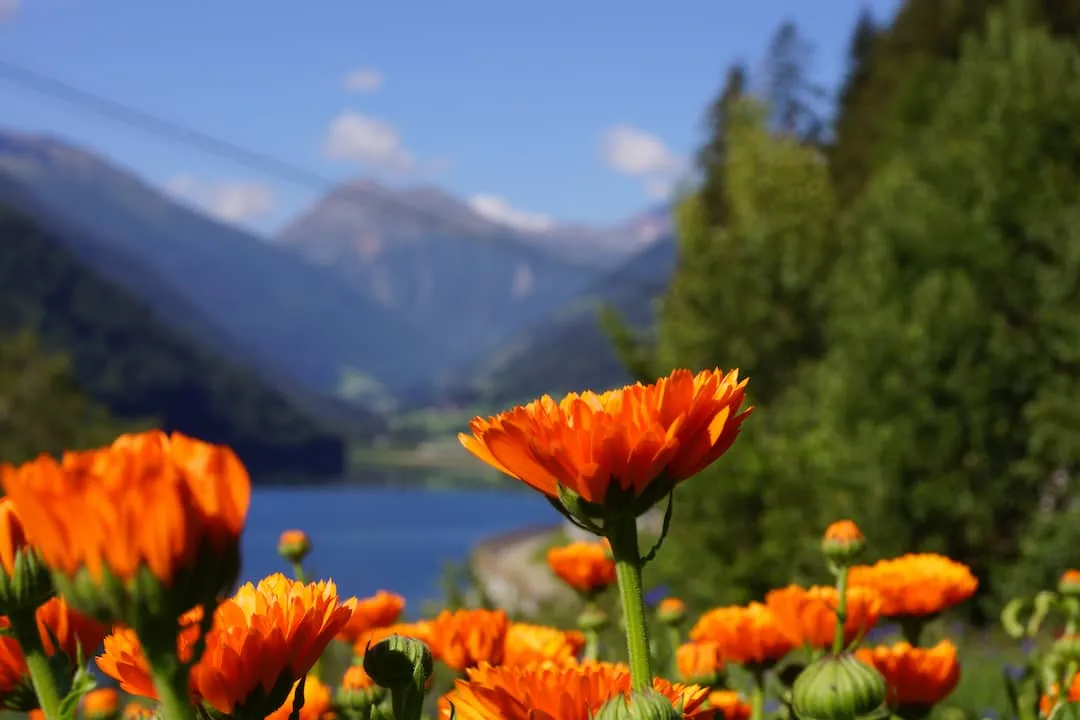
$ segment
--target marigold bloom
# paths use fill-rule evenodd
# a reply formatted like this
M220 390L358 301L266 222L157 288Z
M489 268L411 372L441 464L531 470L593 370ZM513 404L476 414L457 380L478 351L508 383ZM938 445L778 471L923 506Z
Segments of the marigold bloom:
M695 374L687 370L678 370L650 385L637 384L598 394L590 391L569 394L558 402L547 396L486 419L477 417L470 424L471 434L458 435L464 447L482 461L558 501L560 485L589 503L604 505L612 488L636 499L647 494L659 501L673 486L703 470L729 449L750 409L739 411L745 400L746 379L739 381L737 369L726 374L716 369ZM663 488L651 487L659 481Z
M400 595L382 590L378 590L375 595L358 600L352 616L341 633L341 638L350 643L355 643L365 633L371 630L391 626L397 622L406 604L405 598Z
M708 686L714 685L725 664L720 644L714 641L686 642L677 648L675 654L675 661L680 677L684 682Z
M593 595L616 582L616 566L608 543L579 541L549 549L546 557L548 566L562 581L575 590L586 595Z
M571 664L577 662L577 657L585 644L585 638L582 632L574 630L568 631L546 626L524 623L510 623L505 638L503 665L520 665L543 662L552 662L558 664Z
M38 632L46 655L53 658L59 651L67 658L69 671L73 676L77 668L77 661L80 648L84 654L92 653L101 642L107 631L100 623L71 609L62 597L53 597L35 611ZM25 712L38 707L38 701L31 685L26 660L19 642L13 635L1 634L0 639L0 704L10 709ZM0 630L12 627L7 617L0 617Z
M65 453L60 463L44 455L17 468L2 467L0 477L5 491L17 505L29 539L53 571L60 589L70 602L104 619L119 620L114 609L127 604L115 594L129 595L139 575L147 573L170 590L170 605L186 609L212 599L235 581L239 561L238 538L245 521L250 498L250 480L244 466L229 448L208 444L177 433L168 436L157 430L120 436L111 446L92 451ZM75 581L84 572L91 583ZM104 586L106 575L114 581ZM109 592L110 602L100 596Z
M770 591L766 596L766 605L777 619L782 629L796 646L807 644L819 649L825 649L831 647L836 629L836 612L839 601L839 593L835 587L815 586L807 589L794 584L785 588ZM882 601L876 590L870 588L856 587L847 590L846 620L844 626L844 641L849 643L872 628L880 615Z
M0 613L30 612L54 594L54 587L47 568L35 547L28 543L23 525L14 503L9 497L0 497Z
M300 720L326 720L335 717L332 706L332 693L329 687L313 676L307 676L304 688L303 704L299 714ZM278 709L266 715L265 720L288 720L291 714L297 688L299 684L299 679L291 688L286 699Z
M156 709L140 701L130 701L124 707L122 714L123 720L149 720L154 717L156 713Z
M724 717L715 720L749 720L752 712L752 706L735 691L725 690L717 690L710 693L707 698L708 705L717 710Z
M502 664L509 622L506 614L503 610L464 609L455 611L444 611L427 624L427 637L418 638L427 643L433 656L455 670L461 671L484 662L495 664Z
M762 603L754 602L744 606L728 606L713 609L702 615L690 632L690 639L696 642L714 641L719 645L721 654L726 661L742 664L768 665L781 659L794 648L794 644L774 613Z
M208 704L222 714L268 712L278 708L297 680L307 674L353 611L355 599L340 603L334 583L327 581L304 585L279 573L263 579L256 585L246 584L231 598L218 605L202 656L191 671L191 689L194 700ZM132 694L157 699L147 660L134 632L126 628L117 628L105 641L105 652L96 660L102 672L120 682L121 688ZM179 657L190 662L203 611L196 609L184 615L178 642Z
M950 640L943 640L930 649L913 647L906 642L856 650L856 656L862 661L876 668L885 679L888 689L888 704L893 707L911 706L924 707L939 703L954 690L961 678L956 646Z
M630 670L625 666L606 663L590 663L568 666L546 664L495 667L485 664L469 670L466 679L456 680L454 689L439 701L440 718L449 718L452 702L456 720L588 720L609 700L619 695L628 696L631 688ZM655 678L653 687L677 706L681 705L685 717L703 720L712 714L702 706L709 691L701 687L673 684L661 678Z
M882 599L881 615L888 617L933 615L972 597L979 583L967 566L935 553L920 554L908 554L892 559L882 560L870 566L852 566L848 578L849 587L868 587L877 591Z
M114 716L119 710L119 696L115 689L107 687L93 689L82 698L82 710L88 718L108 718Z

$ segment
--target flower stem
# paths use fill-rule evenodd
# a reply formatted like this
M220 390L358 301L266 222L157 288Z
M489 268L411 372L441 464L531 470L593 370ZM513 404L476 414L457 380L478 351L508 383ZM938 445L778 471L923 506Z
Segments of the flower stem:
M848 600L847 593L849 567L845 566L839 569L837 575L838 604L836 611L836 623L832 648L832 654L838 656L843 649L845 630L847 615L847 604Z
M682 641L682 637L678 628L672 625L667 628L669 651L668 659L669 661L669 677L673 678L678 677L678 667L676 657L678 649Z
M763 720L764 716L764 701L765 697L764 686L764 673L759 669L755 667L750 669L752 678L751 701L751 711L750 720Z
M163 713L164 720L197 720L197 713L189 698L188 687L188 671L174 659L170 657L170 661L155 663L151 661L154 683Z
M62 698L55 674L47 656L39 634L35 612L14 614L10 619L13 631L23 652L33 687L41 709L48 720L61 720L60 709Z
M624 616L632 684L633 690L647 690L653 685L642 579L642 563L638 543L636 521L633 517L620 519L612 523L608 535L616 565L616 571Z
M599 632L591 629L584 631L585 643L583 654L584 660L596 662L599 657Z

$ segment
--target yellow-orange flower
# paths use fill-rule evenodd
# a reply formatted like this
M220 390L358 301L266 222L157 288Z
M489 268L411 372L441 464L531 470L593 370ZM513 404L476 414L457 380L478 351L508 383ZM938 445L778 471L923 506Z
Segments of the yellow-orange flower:
M452 703L457 720L588 720L609 700L620 695L627 696L631 687L630 671L626 666L604 663L589 663L567 666L546 663L534 665L494 667L486 664L469 670L466 679L457 679L454 689L440 700L439 709L441 718L449 718ZM656 677L653 687L677 706L681 705L685 717L704 719L712 714L702 706L709 691L701 687L677 685Z
M342 639L353 644L365 633L371 630L382 628L395 624L398 620L406 604L403 596L380 589L375 595L358 600L352 616L341 633Z
M709 706L719 711L723 718L718 717L714 720L749 720L752 713L752 706L735 691L723 690L716 690L709 694L707 700Z
M244 466L229 448L207 444L175 432L169 437L157 429L145 433L122 435L107 449L65 453L60 462L44 455L17 468L5 466L0 471L4 490L16 503L28 536L49 566L72 578L83 568L99 584L106 569L118 580L131 581L143 566L162 582L169 585L180 569L191 570L200 557L234 554L250 501L250 481Z
M684 617L687 611L686 605L681 599L674 597L666 597L657 604L657 615L662 618L669 617Z
M594 594L615 583L616 579L616 566L607 542L589 542L582 541L550 548L546 557L548 565L555 574L574 590L584 594Z
M505 638L503 665L520 665L543 662L552 662L558 664L571 664L577 661L577 656L584 646L585 638L581 632L574 630L568 631L546 626L524 623L510 623Z
M95 718L111 717L116 714L119 708L119 696L115 689L104 687L92 690L83 697L82 702L83 711L88 717Z
M849 520L841 520L832 523L828 526L824 534L824 540L834 542L856 542L863 541L864 537L861 531L853 521Z
M455 670L461 671L484 662L498 664L503 661L506 639L509 623L506 613L502 610L465 609L454 611L444 611L428 623L426 637L421 639L427 642L434 657Z
M727 661L742 664L768 665L781 659L794 648L794 644L773 612L762 603L754 602L744 606L731 606L716 608L702 615L690 632L690 639L696 642L712 641L718 643L722 657Z
M807 644L822 650L831 646L836 628L839 593L835 587L815 586L807 589L794 584L784 588L771 591L766 595L766 604L795 646ZM846 620L844 624L844 640L848 644L859 635L863 635L877 623L881 608L881 599L875 589L858 587L847 589Z
M370 645L374 645L390 636L395 635L417 639L429 644L430 630L430 621L421 621L414 623L397 623L383 627L377 627L362 633L358 636L353 646L355 655L362 657Z
M156 713L156 709L145 704L139 701L129 701L124 707L122 714L123 720L149 720L154 717Z
M304 585L279 573L263 579L256 585L246 584L231 598L220 604L215 610L213 627L207 636L204 653L191 672L191 688L194 699L207 703L221 713L232 714L251 700L272 704L265 712L276 709L294 683L308 672L353 612L355 599L340 603L334 583L327 581ZM149 671L149 666L135 633L127 628L117 628L105 641L105 653L96 660L101 671L120 682L121 688L132 694L157 699ZM196 608L183 618L178 644L180 658L185 662L191 659L202 611Z
M80 647L86 653L92 652L101 642L107 631L101 624L71 609L62 597L53 597L35 611L38 632L46 655L52 657L59 651L69 659L69 669L74 674ZM15 637L4 633L0 638L0 698L5 700L10 696L30 687L29 672L21 646ZM0 629L9 629L12 625L7 617L0 617ZM31 707L37 707L35 697Z
M967 566L937 554L907 554L900 557L880 561L870 566L852 566L848 578L849 587L867 587L876 590L882 598L881 615L888 617L933 615L970 598L978 588L978 582Z
M891 707L910 706L931 706L940 702L954 690L961 678L956 646L950 640L943 640L930 649L913 647L904 641L893 645L859 649L855 652L859 659L876 668L885 679L888 689L888 701Z
M314 676L308 676L305 682L303 698L304 702L299 714L300 720L327 720L336 716L332 707L332 696L331 689ZM265 720L288 720L291 714L297 688L299 680L292 687L284 703L276 710L266 715Z
M715 684L717 676L724 668L725 664L720 645L714 641L686 642L676 649L675 658L676 664L680 677L684 682L705 685L711 685Z
M612 485L639 498L661 474L668 483L682 482L715 461L731 446L751 409L740 410L745 400L746 379L739 381L737 370L726 374L716 369L695 374L687 370L678 370L650 385L637 384L598 394L593 392L571 393L558 402L547 396L486 419L478 417L470 423L471 434L458 435L464 447L482 461L557 500L560 484L590 503L603 503Z
M352 663L345 671L341 684L342 690L364 690L375 686L376 685L372 678L366 672L361 664Z

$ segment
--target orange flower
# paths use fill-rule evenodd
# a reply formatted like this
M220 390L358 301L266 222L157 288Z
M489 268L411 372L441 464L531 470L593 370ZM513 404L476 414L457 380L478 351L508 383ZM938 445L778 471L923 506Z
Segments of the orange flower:
M101 642L107 629L94 620L71 609L62 597L54 597L39 607L35 613L38 631L46 655L53 657L59 651L68 658L70 674L74 675L80 647L84 653L91 653ZM22 708L25 712L38 706L36 698L30 689L29 672L21 646L13 635L3 634L0 638L0 700L7 702L25 690L32 703L29 707ZM12 625L7 617L0 617L0 629L8 629Z
M1040 712L1043 717L1048 716L1056 703L1056 696L1058 692L1058 685L1055 683L1051 686L1049 695L1043 695L1040 699ZM1080 701L1080 674L1075 674L1072 679L1067 697L1061 700L1068 702L1076 702Z
M241 462L230 449L201 442L175 432L170 437L155 429L146 433L122 435L108 448L64 454L60 463L44 455L17 468L2 467L0 476L4 489L19 509L29 540L37 547L46 564L72 581L83 570L100 588L106 573L125 583L133 583L143 567L176 594L180 576L199 575L192 583L211 597L234 582L238 560L238 538L244 524L250 498L250 480ZM61 588L70 601L82 606L79 582ZM202 599L174 598L177 605L194 606Z
M870 566L855 566L850 569L848 580L850 587L867 587L877 590L882 599L881 615L886 617L932 615L966 600L972 596L978 587L978 582L967 566L937 554L907 554L897 558L882 560Z
M102 718L115 716L119 708L119 696L115 689L105 687L92 690L83 697L82 704L84 713L90 718Z
M1058 587L1058 592L1065 595L1075 596L1080 594L1080 570L1070 569L1064 572L1059 580Z
M215 610L213 627L207 637L204 653L191 672L192 695L198 701L207 703L220 713L231 714L241 711L255 713L277 709L294 683L308 672L353 612L355 598L340 604L335 584L327 581L305 585L276 573L260 581L258 585L246 584L231 598L220 604ZM119 681L122 688L129 693L157 699L157 695L150 676L148 663L134 632L126 628L117 628L105 641L105 653L96 660L101 671ZM178 646L181 660L190 662L202 612L197 608L183 617ZM247 703L258 703L258 708L248 708Z
M853 521L849 520L840 520L829 525L824 534L824 540L832 542L845 542L847 543L864 541L864 537L861 531Z
M616 582L616 567L608 544L603 542L586 542L582 541L550 548L547 554L547 562L552 571L569 586L578 592L588 595L595 594Z
M301 720L327 720L336 716L332 707L332 695L329 687L313 676L307 676L304 689L304 701L299 716ZM286 699L278 709L266 715L264 720L287 720L291 715L296 689L299 684L299 679L291 688Z
M672 619L676 618L680 619L684 618L687 612L687 608L685 604L681 599L674 597L665 597L657 606L657 614L661 619L668 618Z
M293 563L301 563L305 557L309 554L312 548L311 540L305 532L297 529L283 531L279 538L278 547L278 554L287 561Z
M28 545L23 525L16 511L14 503L10 497L1 497L0 502L0 566L9 577L15 574L15 564L18 553Z
M696 375L687 370L678 370L648 386L639 383L599 394L590 391L566 395L559 403L547 396L487 419L477 418L470 423L471 435L459 434L463 446L482 461L558 501L560 485L591 503L604 504L613 485L637 499L659 478L672 485L693 476L720 457L732 445L750 409L739 411L744 401L746 380L739 381L738 370L725 374L718 370L700 372Z
M156 709L145 704L139 701L130 701L125 706L122 713L123 720L149 720L156 715Z
M839 600L839 593L835 587L817 586L807 589L796 585L791 585L786 588L770 591L766 596L766 604L794 645L808 644L820 650L831 647L836 629L836 611ZM844 626L844 641L849 643L861 634L865 634L877 621L881 607L881 599L876 590L868 588L852 588L847 591L847 616Z
M341 688L348 691L357 690L364 690L375 686L376 685L370 676L366 672L361 664L352 663L347 669L344 674L341 684Z
M860 649L855 652L859 659L877 669L885 679L888 687L888 701L891 707L908 706L931 706L937 704L951 693L959 683L960 673L956 647L950 640L943 640L931 649L917 648L903 641L894 645Z
M454 611L444 611L428 624L428 636L421 639L427 642L434 657L455 670L462 671L483 662L498 664L503 661L506 637L509 623L506 613L502 610L465 609Z
M17 613L28 612L36 608L56 592L49 570L34 547L28 543L23 525L14 503L9 497L0 497L0 612Z
M431 633L429 620L415 623L398 623L384 627L374 628L362 633L357 639L353 646L355 655L363 657L369 645L373 645L393 635L413 638L430 644L429 638Z
M509 623L505 639L503 665L520 665L547 661L559 664L571 664L576 662L578 654L584 646L586 637L579 631L568 631L546 626L523 623Z
M752 712L752 706L747 702L735 691L717 690L709 694L707 700L709 706L720 711L723 717L715 720L749 720Z
M794 648L794 644L785 632L778 619L770 609L761 603L753 602L746 606L731 606L716 608L702 615L690 632L690 639L696 642L713 641L719 645L721 654L726 661L747 664L768 665L781 659Z
M676 650L675 657L676 665L683 682L705 685L715 685L719 673L724 669L724 660L719 643L712 641L683 643Z
M587 663L582 665L564 666L545 664L494 667L486 664L469 670L467 679L457 679L454 689L439 701L440 718L449 718L452 702L456 720L588 720L609 700L617 696L629 694L631 686L629 669L624 666L605 663ZM653 687L677 706L680 702L685 717L704 720L712 713L702 707L709 690L700 687L675 685L661 678L655 678Z
M361 635L371 630L390 626L397 622L406 604L404 597L380 589L375 595L358 600L355 611L341 634L342 639L351 643L355 643Z

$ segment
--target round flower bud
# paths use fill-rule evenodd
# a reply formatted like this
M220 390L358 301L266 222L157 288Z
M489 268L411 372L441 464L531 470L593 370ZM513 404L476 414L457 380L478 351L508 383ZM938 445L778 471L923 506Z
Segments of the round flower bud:
M849 567L865 547L865 538L855 523L850 520L842 520L833 523L826 529L822 542L822 550L828 561L835 567Z
M1058 587L1058 593L1064 597L1080 598L1080 570L1071 569L1065 571L1059 580Z
M385 688L392 689L414 686L422 690L433 671L433 658L428 646L420 640L397 635L393 635L366 649L363 661L363 670L379 685Z
M838 655L828 655L808 665L795 681L792 690L793 707L797 715L804 720L855 720L866 716L878 710L886 700L887 686L884 677L874 668L862 662L849 653Z
M594 607L587 607L578 617L577 622L579 629L585 632L593 632L601 630L607 626L609 621L608 615L598 608Z
M686 618L687 610L685 603L680 599L673 597L668 597L661 601L657 607L657 617L661 623L671 626L677 626Z
M639 692L632 692L628 697L621 694L608 701L595 716L594 720L681 720L683 716L682 712L674 707L669 699L654 690L650 689Z
M293 564L300 564L312 550L312 544L307 534L301 530L285 530L280 537L278 547L278 554L287 561Z

